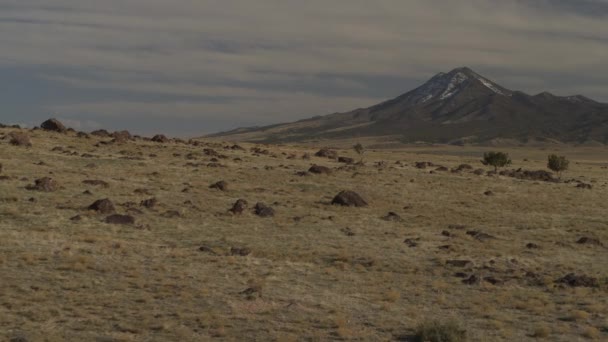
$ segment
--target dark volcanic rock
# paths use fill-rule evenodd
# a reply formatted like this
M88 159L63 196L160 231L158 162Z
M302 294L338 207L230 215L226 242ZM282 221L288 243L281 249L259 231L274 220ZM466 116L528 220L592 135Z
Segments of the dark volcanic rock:
M563 277L556 280L555 282L559 284L563 284L572 287L599 287L599 282L597 278L590 277L585 275L575 275L574 273L570 273Z
M246 200L242 199L238 199L240 200L237 200L229 211L233 213L234 214L239 214L243 213L245 209L246 209L248 204Z
M91 135L99 137L110 137L110 133L107 130L103 129L99 129L101 130L96 130L90 133Z
M59 186L57 182L51 178L47 177L46 177L39 179L35 180L35 184L34 185L30 185L25 188L28 190L32 190L36 191L49 192L57 191L59 188Z
M220 181L210 185L209 188L221 190L219 191L228 191L228 183L224 181Z
M490 240L495 239L495 237L491 235L481 232L473 230L469 231L467 231L466 234L480 241Z
M354 162L355 162L353 158L345 157L339 157L338 160L338 162L348 164L354 164Z
M116 143L125 143L133 138L129 131L124 130L122 131L117 131L113 133L112 132L113 142Z
M255 207L254 210L255 210L255 214L261 217L271 217L275 215L274 209L264 204L265 203L258 202Z
M323 157L333 159L337 159L338 157L338 156L337 152L328 148L323 148L314 154L318 157Z
M314 165L309 168L308 172L315 174L331 174L331 169L327 167L318 165Z
M163 143L167 143L171 140L166 137L167 136L160 134L158 134L153 137L152 137L151 141L154 142Z
M113 213L115 212L115 208L112 202L108 199L101 199L96 201L87 208L90 210L96 211L102 214L108 214Z
M140 202L140 205L149 209L151 209L155 207L157 205L158 201L156 198L149 198L151 199L147 199Z
M431 167L435 165L431 162L416 162L415 165L416 168L421 169L426 169L427 167Z
M238 248L240 247L232 247L230 251L230 254L234 256L246 256L250 254L251 253L251 249L244 247Z
M559 180L553 177L552 173L544 170L531 171L527 170L517 169L519 170L504 170L498 173L500 174L498 175L505 176L525 180L539 181L550 182L558 182Z
M105 222L109 224L129 225L133 225L135 222L135 218L129 215L125 215L116 214L106 217Z
M20 132L12 132L9 134L10 140L10 144L16 146L20 146L31 147L32 145L30 138L26 133Z
M578 183L580 184L577 184L576 188L587 189L591 190L592 189L592 185L590 184L582 183Z
M56 119L51 119L47 120L41 124L41 128L48 131L53 131L62 133L67 131L65 130L67 130L65 126L60 122Z
M351 191L342 191L334 197L331 203L343 206L364 207L369 205L360 195L355 192Z
M396 213L394 212L389 212L386 216L382 217L383 220L387 221L400 222L404 220Z

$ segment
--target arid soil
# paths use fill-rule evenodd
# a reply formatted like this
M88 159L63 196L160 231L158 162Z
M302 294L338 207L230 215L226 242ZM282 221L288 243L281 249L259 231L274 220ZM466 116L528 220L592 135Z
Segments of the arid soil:
M369 151L360 156L350 149L330 150L316 156L318 148L225 143L205 140L181 141L160 136L146 140L123 132L113 136L100 131L92 135L61 129L54 131L0 128L0 341L312 341L349 340L370 341L413 340L416 326L427 321L458 322L470 341L549 341L608 340L608 148L508 148L514 164L500 175L478 162L485 149L466 147L432 147ZM548 153L565 154L572 162L559 181L523 172L545 170Z

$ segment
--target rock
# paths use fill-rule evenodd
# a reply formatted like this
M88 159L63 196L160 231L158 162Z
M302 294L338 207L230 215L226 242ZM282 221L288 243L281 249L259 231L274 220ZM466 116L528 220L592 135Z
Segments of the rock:
M494 196L494 193L491 191L489 190L483 193L485 194L483 195L488 196Z
M345 157L339 157L338 160L338 162L348 164L354 164L354 162L355 162L353 158Z
M599 287L599 282L597 278L590 277L585 275L575 275L574 273L570 273L563 277L556 280L555 283L562 284L572 287Z
M47 120L41 124L41 128L48 131L53 131L57 132L62 133L66 132L66 128L61 122L56 119L49 119Z
M82 221L82 219L81 215L77 215L75 216L70 218L70 221L77 222Z
M135 218L129 215L125 215L116 214L106 217L105 222L109 224L128 225L133 225L135 222Z
M140 203L140 205L149 209L150 209L154 208L157 204L158 202L156 198L149 198L151 199L142 200Z
M431 162L415 162L415 167L419 169L426 169L427 167L431 167L435 165Z
M417 242L421 239L419 238L408 238L404 240L404 243L409 247L411 248L416 247L420 244Z
M18 146L31 147L32 145L30 138L26 133L20 132L11 132L9 135L10 139L11 138L9 142L11 145Z
M495 239L495 237L491 235L481 232L473 230L469 231L467 231L466 234L480 241Z
M345 235L350 237L351 236L355 236L356 234L351 228L347 227L342 229L341 228L341 232Z
M117 131L113 133L112 132L113 142L116 143L125 143L133 138L130 133L130 132L129 132L125 130L121 131Z
M578 183L580 184L577 184L576 188L584 189L588 189L591 190L593 188L591 184L582 183Z
M403 220L397 213L393 212L390 212L385 216L381 218L386 221L398 222L402 222Z
M599 239L587 237L582 237L576 242L579 244L585 244L590 245L603 246Z
M318 165L313 165L313 166L309 168L308 172L315 174L331 174L331 169L327 167Z
M328 158L333 159L337 159L338 157L338 156L337 152L328 148L323 148L314 154L316 155L314 156Z
M228 183L224 181L220 181L210 185L209 188L213 189L217 189L221 191L228 191Z
M275 215L274 209L264 204L265 203L258 202L255 206L254 210L256 215L262 217L271 217Z
M528 243L527 245L526 243L526 248L529 249L540 249L540 246L534 243Z
M103 129L99 129L101 130L96 130L90 133L91 135L99 137L110 137L110 133L107 130Z
M79 138L90 139L90 135L84 132L78 132L75 136Z
M248 248L244 247L242 248L232 247L230 251L230 254L233 256L246 256L250 254L251 252L252 251Z
M154 142L162 143L166 143L170 142L170 138L169 140L165 135L159 134L158 134L153 137L152 137L151 141Z
M51 192L59 190L59 186L57 182L51 178L47 177L46 177L39 179L35 180L35 184L27 186L26 189L29 190L47 192Z
M205 148L203 151L204 154L208 156L214 157L218 157L221 155L218 152L210 148Z
M539 181L550 182L558 182L559 180L553 177L552 173L544 170L531 171L527 170L522 170L521 168L516 170L504 170L499 172L499 175L504 176L525 180Z
M333 198L331 204L335 204L343 206L360 207L364 207L369 205L360 195L355 192L351 191L342 191Z
M473 174L480 176L484 174L485 172L485 170L483 169L475 169L477 170L473 171Z
M471 170L474 168L471 165L467 164L461 164L455 169L458 171Z
M246 209L248 204L246 200L242 199L238 199L240 200L237 200L229 211L233 213L234 214L241 214Z
M435 171L442 172L446 172L450 170L446 167L444 166L440 166L436 168Z
M467 285L472 285L477 284L481 281L480 280L476 275L472 275L466 279L463 279L462 282L463 283Z
M102 180L85 180L81 183L94 186L99 186L105 188L109 188L109 184L106 182Z
M88 207L88 210L91 210L96 211L102 214L108 214L113 213L115 212L115 208L113 204L110 200L106 198L107 199L101 199L96 201Z

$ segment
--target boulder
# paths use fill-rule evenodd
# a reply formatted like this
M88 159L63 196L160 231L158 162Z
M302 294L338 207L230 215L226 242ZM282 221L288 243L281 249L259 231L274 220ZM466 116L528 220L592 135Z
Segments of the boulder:
M354 162L355 162L353 158L345 157L339 157L338 160L338 162L348 164L354 164Z
M360 195L355 192L351 191L342 191L334 197L331 203L343 206L360 207L364 207L368 205L368 204Z
M210 185L209 188L221 190L219 191L227 191L228 189L228 183L224 181L220 181Z
M271 217L275 215L274 209L264 204L265 203L258 202L255 207L254 210L256 215L262 217Z
M110 137L111 135L108 131L104 129L99 129L101 130L96 130L90 133L91 135L99 137Z
M113 213L115 212L115 208L112 202L108 199L101 199L96 201L88 207L88 210L92 210L102 214L108 214Z
M337 159L338 157L338 156L337 152L328 148L323 148L314 154L316 155L314 156L328 158L333 159Z
M248 204L246 200L242 199L238 199L240 200L237 200L229 211L233 213L234 214L241 214L246 209Z
M331 174L331 169L327 167L318 165L313 165L313 166L309 168L308 172L315 174Z
M158 134L153 137L152 137L151 141L161 143L166 143L170 142L170 138L169 140L165 135L160 134Z
M35 184L27 186L26 189L29 190L47 192L51 192L56 191L60 188L57 182L51 178L47 177L45 177L40 179L35 180Z
M59 121L56 119L48 119L41 124L41 128L48 131L53 131L61 133L63 133L67 131L66 127Z

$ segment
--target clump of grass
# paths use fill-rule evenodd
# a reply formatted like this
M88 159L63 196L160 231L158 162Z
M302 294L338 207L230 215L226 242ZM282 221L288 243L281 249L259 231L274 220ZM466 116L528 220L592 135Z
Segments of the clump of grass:
M466 330L461 327L456 321L449 321L443 322L436 320L424 322L417 326L413 337L413 341L420 342L462 342L466 341Z

